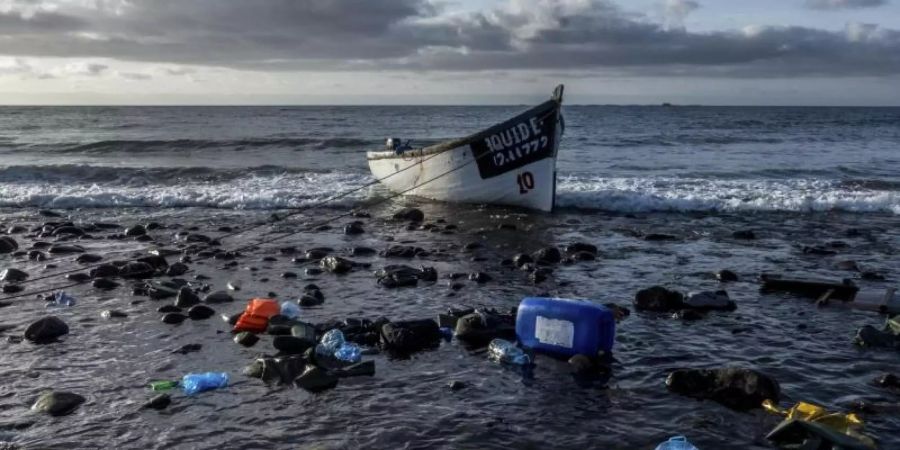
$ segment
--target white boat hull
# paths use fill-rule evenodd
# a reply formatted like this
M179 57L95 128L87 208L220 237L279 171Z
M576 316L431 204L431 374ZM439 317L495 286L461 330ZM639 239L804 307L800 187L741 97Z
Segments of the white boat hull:
M549 211L554 208L556 184L556 158L563 127L560 111L562 86L554 92L554 98L502 123L468 137L424 148L397 152L392 150L368 152L367 157L371 172L382 184L395 193L451 202L507 205Z
M555 157L542 159L506 173L487 179L482 179L477 166L473 162L473 156L467 145L435 155L418 156L413 158L369 159L369 166L374 176L393 192L422 197L435 200L462 203L481 203L516 206L546 211L552 211L554 204L556 176ZM448 174L447 172L457 167L462 167Z

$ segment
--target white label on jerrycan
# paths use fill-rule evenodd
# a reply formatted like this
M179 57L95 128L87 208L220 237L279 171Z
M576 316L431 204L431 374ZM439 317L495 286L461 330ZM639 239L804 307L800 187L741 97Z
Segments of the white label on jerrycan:
M569 348L573 348L574 332L574 325L571 321L547 318L540 315L536 316L535 333L536 339L541 343Z

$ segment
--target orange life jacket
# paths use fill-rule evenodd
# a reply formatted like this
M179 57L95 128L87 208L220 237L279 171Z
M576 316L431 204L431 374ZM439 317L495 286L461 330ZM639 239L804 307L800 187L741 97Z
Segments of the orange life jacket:
M241 332L245 331L259 333L266 331L269 319L274 316L280 313L280 306L277 301L270 299L253 298L248 304L244 312L234 326L234 332Z

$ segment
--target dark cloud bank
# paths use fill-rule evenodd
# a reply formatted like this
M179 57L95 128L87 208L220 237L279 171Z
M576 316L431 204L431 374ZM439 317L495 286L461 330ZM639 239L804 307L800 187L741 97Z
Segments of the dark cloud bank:
M424 0L266 0L99 0L79 3L30 0L18 0L9 11L0 12L0 54L19 56L107 57L125 60L204 65L263 70L474 70L517 69L620 70L625 73L652 75L672 74L740 77L900 75L900 31L866 24L849 24L845 30L832 31L801 27L754 26L740 30L697 33L680 27L655 22L642 15L630 13L611 1L592 0L587 8L580 2L519 2L532 8L506 7L477 13L451 14ZM828 7L874 6L879 0L808 0L809 6ZM693 1L686 14L700 5Z

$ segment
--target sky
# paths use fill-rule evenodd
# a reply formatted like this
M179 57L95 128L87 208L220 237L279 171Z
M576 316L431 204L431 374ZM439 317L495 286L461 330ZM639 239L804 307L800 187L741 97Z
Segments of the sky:
M600 104L818 105L900 106L900 0L203 0L0 0L0 104L520 104L544 100L559 82L567 85L567 104Z

